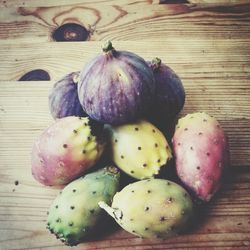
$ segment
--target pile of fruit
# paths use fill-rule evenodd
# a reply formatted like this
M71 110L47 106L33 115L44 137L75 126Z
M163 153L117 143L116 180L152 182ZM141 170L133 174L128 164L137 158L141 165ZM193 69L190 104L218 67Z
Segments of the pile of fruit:
M132 52L115 50L109 40L103 47L103 53L94 58L79 72L75 72L67 75L55 84L49 97L50 114L57 120L46 129L34 144L32 152L32 173L35 179L44 185L64 187L52 204L48 212L47 228L67 245L75 245L87 239L110 214L122 228L136 236L148 238L167 238L183 231L191 218L195 218L193 199L199 199L207 203L220 187L224 171L229 162L228 144L224 133L216 119L203 112L189 114L178 120L174 133L169 132L171 125L175 124L176 117L183 107L185 100L185 92L180 78L166 65L156 58L150 63ZM174 168L178 178L177 183L167 179L170 162L174 162ZM122 187L120 183L120 176L130 175L130 183ZM161 174L164 168L165 174Z

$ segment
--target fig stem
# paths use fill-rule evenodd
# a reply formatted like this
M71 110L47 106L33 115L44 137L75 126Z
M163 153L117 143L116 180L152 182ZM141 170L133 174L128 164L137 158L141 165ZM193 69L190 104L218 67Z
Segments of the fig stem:
M152 60L151 64L154 70L157 69L159 69L161 65L161 59L157 57L156 57Z
M102 48L103 52L107 52L106 53L112 50L114 50L114 49L110 40L109 40L103 44Z
M75 73L74 72L73 77L72 79L75 84L78 84L80 76L79 77L79 73Z

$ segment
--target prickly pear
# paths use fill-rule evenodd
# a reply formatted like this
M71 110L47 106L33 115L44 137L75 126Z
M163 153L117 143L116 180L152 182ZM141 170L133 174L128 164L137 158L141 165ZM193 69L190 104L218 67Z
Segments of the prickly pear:
M140 179L148 178L158 174L160 168L166 164L172 157L171 150L166 139L159 129L150 123L144 120L141 120L134 123L131 123L118 126L114 126L110 128L111 134L112 156L113 160L117 166L129 175L135 178Z
M117 191L119 186L119 172L117 168L110 166L92 173L91 173L72 182L66 186L53 202L48 213L48 217L47 228L59 238L68 245L76 245L85 239L92 231L96 227L98 222L102 224L103 214L101 209L98 205L98 201L104 201L108 204L110 204L114 195Z
M167 180L159 179L149 179L138 181L129 185L124 188L113 197L112 207L108 206L105 202L99 202L99 206L106 210L117 222L125 230L140 237L153 238L166 238L175 235L185 227L192 214L193 209L193 205L189 195L182 187L175 183Z
M178 121L173 139L173 147L176 160L176 165L177 173L182 182L191 190L192 190L197 197L204 201L209 201L219 188L221 184L222 175L225 168L229 163L229 155L227 139L223 130L216 119L203 112L186 115Z
M46 129L39 138L35 141L32 152L32 173L35 179L45 185L61 185L69 183L72 180L94 165L100 157L104 148L104 141L102 135L102 129L94 122L85 117L85 118L70 116L60 119L59 119Z

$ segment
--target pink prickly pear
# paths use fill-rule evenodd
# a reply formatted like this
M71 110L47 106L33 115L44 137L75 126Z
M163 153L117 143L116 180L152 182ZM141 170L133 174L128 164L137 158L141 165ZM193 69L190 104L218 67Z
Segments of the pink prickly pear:
M216 119L203 112L186 115L184 118L179 119L172 142L173 142L173 148L176 159L176 165L177 173L182 182L190 189L192 190L197 197L204 201L209 201L220 187L223 173L223 171L229 163L229 158L228 143L224 132Z
M46 129L42 134L35 142L32 151L32 173L35 179L44 185L53 186L63 185L68 183L80 175L95 164L100 157L104 149L104 141L102 140L101 133L102 130L86 117L82 118L73 116L69 116L58 120Z

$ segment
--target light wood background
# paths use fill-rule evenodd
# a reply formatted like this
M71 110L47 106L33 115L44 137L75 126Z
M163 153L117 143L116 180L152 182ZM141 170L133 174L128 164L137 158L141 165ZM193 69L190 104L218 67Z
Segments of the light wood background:
M219 195L209 204L204 217L199 217L198 226L186 234L164 241L142 240L119 229L94 241L84 243L71 249L246 249L250 249L250 34L250 1L201 1L188 1L184 4L170 4L166 1L144 0L131 1L127 0L116 1L99 0L89 1L71 0L54 1L22 0L0 0L0 160L0 250L29 249L68 249L46 230L46 211L59 190L43 187L32 178L30 168L30 153L33 141L52 120L48 110L48 94L54 82L66 73L81 69L86 62L100 51L102 42L110 38L117 49L130 50L149 60L157 56L175 70L183 81L187 96L186 105L181 115L196 111L205 111L219 119L229 137L231 157L231 177L227 179ZM86 27L91 32L87 42L55 42L51 37L52 32L61 25L70 22L77 23ZM21 76L34 69L45 69L50 75L52 81L17 81Z

